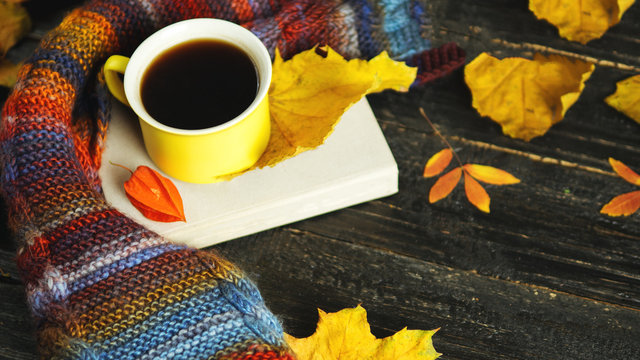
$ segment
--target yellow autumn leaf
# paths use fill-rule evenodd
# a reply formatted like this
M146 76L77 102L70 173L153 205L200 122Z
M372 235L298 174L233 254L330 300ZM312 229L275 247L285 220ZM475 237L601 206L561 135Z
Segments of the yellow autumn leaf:
M569 40L578 42L585 44L591 40L599 38L611 27L619 23L624 13L636 0L529 0L529 9L540 19L544 19L558 28L559 35Z
M605 102L617 110L639 123L640 123L640 98L640 75L635 75L617 83L616 91L605 99Z
M0 57L4 56L5 53L23 37L27 34L31 26L31 22L27 10L17 1L12 1L0 0L0 27Z
M347 60L329 47L327 46L303 51L285 62L277 51L274 59L272 80L269 92L269 98L271 118L271 136L265 151L256 164L244 172L273 165L323 144L345 112L365 95L389 89L399 91L407 91L416 78L417 68L408 66L403 62L393 61L385 51L368 61L360 59ZM226 181L245 172L223 176Z
M12 87L15 83L17 79L17 76L20 65L19 64L15 64L5 59L0 59L0 86L8 87Z
M551 126L563 119L566 112L577 100L595 67L593 64L556 55L545 56L536 53L533 60L521 58L508 58L500 60L483 52L465 67L465 80L472 93L472 104L482 116L487 116L502 125L503 134L528 141L533 138L545 134Z
M432 337L437 330L411 330L403 329L393 335L386 338L380 339L371 334L365 311L360 305L355 308L344 309L336 313L326 313L319 309L319 319L316 332L309 337L300 339L285 334L285 340L296 355L298 360L404 360L435 359L441 355L433 348Z

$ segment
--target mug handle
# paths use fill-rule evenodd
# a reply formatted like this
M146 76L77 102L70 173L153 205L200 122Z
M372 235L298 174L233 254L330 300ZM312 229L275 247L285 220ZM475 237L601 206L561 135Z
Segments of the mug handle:
M128 57L117 55L112 55L106 60L103 70L105 81L109 90L113 96L125 105L130 106L125 94L123 81L118 74L124 75L129 59Z

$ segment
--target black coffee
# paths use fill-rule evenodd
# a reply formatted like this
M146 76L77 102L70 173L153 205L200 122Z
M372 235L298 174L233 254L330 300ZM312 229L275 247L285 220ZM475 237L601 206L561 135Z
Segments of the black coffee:
M179 129L202 129L222 124L234 118L245 110L255 98L258 86L258 79L255 65L246 53L234 45L223 41L207 39L201 39L183 43L169 49L157 57L144 73L141 86L141 96L144 107L151 116L162 124Z

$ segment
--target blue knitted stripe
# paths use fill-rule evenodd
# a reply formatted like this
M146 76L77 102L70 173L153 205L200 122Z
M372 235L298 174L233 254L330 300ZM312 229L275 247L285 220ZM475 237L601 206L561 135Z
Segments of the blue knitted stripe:
M134 359L166 342L181 330L194 325L207 317L229 312L234 309L220 297L220 292L217 288L197 294L193 297L168 305L142 322L103 342L100 346L109 350L100 355L106 358L127 360Z
M379 42L372 37L373 33L373 26L372 17L374 14L372 7L366 0L356 0L350 2L356 14L356 19L358 23L357 29L358 39L358 46L363 57L368 58L376 56L380 47Z
M195 326L189 328L175 336L168 342L156 349L147 356L140 359L150 359L166 358L180 360L209 359L219 351L235 346L243 342L254 338L253 334L238 317L237 312L226 315L220 315L206 318Z
M170 244L161 246L145 249L126 258L99 269L84 277L79 279L69 286L70 290L70 293L74 293L105 279L127 268L131 268L155 257L170 251L180 250L188 248L186 245Z
M242 278L236 283L221 283L219 287L224 297L237 309L243 314L243 319L246 325L261 339L268 342L279 344L281 341L282 328L280 323L277 319L265 306L262 298L256 286L246 278Z
M396 59L409 57L418 52L430 48L430 43L428 40L415 35L420 33L419 25L411 20L411 13L410 4L405 0L381 0L384 7L384 14L383 29L388 37L390 48L390 56Z

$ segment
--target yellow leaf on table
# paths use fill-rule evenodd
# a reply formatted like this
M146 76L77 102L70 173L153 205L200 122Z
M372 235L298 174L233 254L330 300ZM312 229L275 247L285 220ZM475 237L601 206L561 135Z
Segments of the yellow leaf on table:
M563 119L566 112L577 100L584 88L585 83L595 68L593 64L556 55L545 56L537 53L532 60L521 58L508 58L500 60L483 52L465 67L465 80L472 93L472 104L482 116L487 116L501 125L504 134L528 141L533 138L545 134L551 126Z
M0 0L0 57L4 56L5 53L23 37L27 34L31 26L31 22L27 10L17 1L6 1Z
M435 351L431 339L436 330L411 330L403 329L391 336L380 340L371 334L365 311L360 305L355 308L344 309L336 313L326 313L319 309L319 319L316 332L309 337L300 339L285 334L285 339L299 360L422 360L435 359L441 355Z
M640 123L640 75L635 75L617 83L616 91L605 99L605 102L617 110L639 123Z
M415 79L418 69L391 59L385 51L368 61L359 59L347 60L329 47L320 47L301 52L285 62L277 51L273 65L273 74L269 94L269 101L272 127L270 140L263 155L250 170L274 165L293 156L321 145L331 133L345 111L367 94L390 89L406 92ZM240 173L226 177L231 178Z
M572 41L575 41L584 44L591 40L599 38L611 27L619 23L624 13L636 0L529 0L529 9L540 19L544 19L558 28L560 36Z
M0 86L8 87L12 87L15 83L17 79L17 76L20 65L13 63L5 59L0 59Z

